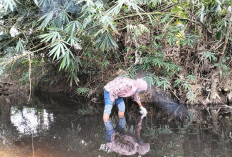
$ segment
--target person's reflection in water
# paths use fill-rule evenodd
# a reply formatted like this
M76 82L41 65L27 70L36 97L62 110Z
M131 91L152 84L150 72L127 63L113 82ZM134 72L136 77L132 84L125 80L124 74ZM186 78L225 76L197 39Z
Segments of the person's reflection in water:
M105 124L106 130L106 144L108 148L117 153L121 155L132 155L137 153L137 152L141 155L145 155L150 149L150 144L148 143L143 143L143 142L140 136L140 132L142 128L142 119L143 117L140 118L139 122L136 126L135 130L135 134L133 134L125 132L126 121L125 117L118 119L118 123L115 129L114 129L111 121L107 122L106 126Z

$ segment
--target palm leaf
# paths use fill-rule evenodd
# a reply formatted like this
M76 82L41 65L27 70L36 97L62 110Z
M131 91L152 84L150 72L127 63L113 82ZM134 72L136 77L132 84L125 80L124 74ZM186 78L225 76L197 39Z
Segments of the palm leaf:
M59 40L63 39L62 38L59 32L55 30L53 31L51 31L48 33L40 35L39 37L43 39L40 41L45 42L50 42L54 43L57 39Z
M42 16L39 20L40 21L42 21L39 27L37 28L39 29L43 29L48 26L49 22L52 20L55 13L51 11L51 12L48 13Z
M96 42L97 44L97 48L99 48L103 50L103 51L106 50L113 50L117 48L118 46L116 42L113 38L111 34L109 32L105 31L102 35L102 36L99 37Z
M16 6L16 2L19 2L16 0L3 0L3 5L6 10L14 11L14 9Z

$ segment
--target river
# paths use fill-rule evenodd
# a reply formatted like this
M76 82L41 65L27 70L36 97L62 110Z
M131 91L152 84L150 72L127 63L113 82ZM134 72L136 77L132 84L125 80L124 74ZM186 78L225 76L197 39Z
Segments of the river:
M42 95L34 96L28 103L27 97L17 96L1 96L0 101L1 105L0 124L0 156L3 157L90 157L115 156L120 156L119 154L108 149L105 144L105 127L102 119L103 103L96 103L94 104L82 97L74 99L66 96L58 95ZM126 119L126 124L125 131L131 134L135 134L137 123L141 121L140 142L149 144L149 148L143 156L162 157L232 157L232 144L231 125L232 119L230 115L223 118L222 124L217 133L214 132L210 120L204 119L200 122L194 121L194 115L186 117L179 117L164 113L166 109L157 109L156 104L144 104L148 110L148 115L141 120L136 106L127 102ZM115 126L117 122L117 111L114 107L112 115L112 122ZM137 153L132 156L140 156Z

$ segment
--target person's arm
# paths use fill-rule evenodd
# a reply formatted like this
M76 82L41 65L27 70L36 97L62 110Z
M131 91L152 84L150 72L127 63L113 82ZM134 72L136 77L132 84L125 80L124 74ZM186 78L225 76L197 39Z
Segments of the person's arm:
M139 101L137 101L137 103L140 109L140 107L143 107L142 103Z
M147 112L146 108L144 108L140 100L139 94L136 92L134 95L134 99L137 103L140 109L140 113L144 116L142 117L146 116Z

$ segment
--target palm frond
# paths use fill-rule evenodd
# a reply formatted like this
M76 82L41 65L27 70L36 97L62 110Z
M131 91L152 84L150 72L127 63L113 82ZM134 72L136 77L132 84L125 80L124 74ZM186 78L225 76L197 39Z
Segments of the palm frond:
M106 16L102 16L102 19L101 17L100 21L105 27L109 27L109 25L112 29L112 30L116 31L116 27L115 27L113 18L109 16L105 15Z
M3 5L6 10L14 11L14 8L16 8L16 4L17 0L3 0Z
M116 42L113 38L111 34L107 31L105 31L97 40L96 42L97 46L97 48L99 48L103 50L103 51L106 50L113 50L117 48L118 46Z
M25 48L24 43L24 41L20 39L17 43L16 48L17 53L18 52L22 52Z
M48 26L48 25L53 18L55 14L55 12L52 12L52 11L42 16L39 20L40 21L42 21L39 27L37 28L39 29L43 29Z
M61 40L62 38L59 32L58 33L59 29L55 28L51 28L53 27L49 28L50 32L45 34L40 35L39 37L43 39L40 41L45 42L52 42L53 43L57 40Z
M81 27L82 27L80 22L76 20L77 21L73 21L69 22L65 29L66 33L73 34L71 35L75 34L75 32L79 31Z

